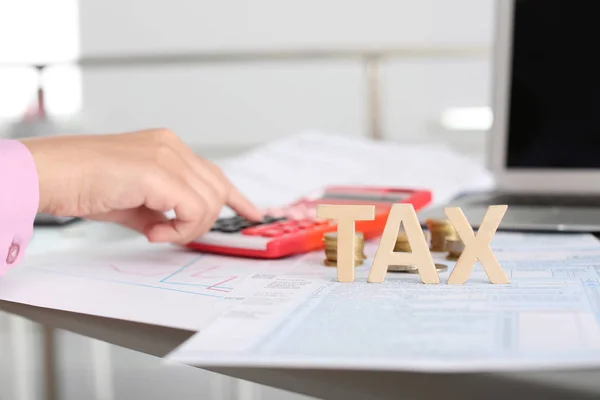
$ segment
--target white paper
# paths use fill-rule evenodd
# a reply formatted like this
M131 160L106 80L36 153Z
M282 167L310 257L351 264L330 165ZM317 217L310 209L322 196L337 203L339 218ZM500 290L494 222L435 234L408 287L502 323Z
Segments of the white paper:
M204 367L227 366L252 366L286 368L320 368L423 371L432 372L486 371L600 366L600 245L592 235L537 235L498 232L493 240L492 248L511 281L506 285L491 284L479 263L465 285L446 285L453 264L437 253L433 259L449 266L448 272L440 273L440 285L421 284L418 274L388 273L383 284L366 283L376 243L368 243L366 265L357 268L356 282L340 283L335 280L335 269L321 266L322 254L310 253L294 269L277 277L257 292L224 314L169 355L167 359ZM289 280L288 289L276 289Z
M23 263L7 272L0 280L0 300L10 301L42 307L183 329L196 330L202 328L220 314L281 272L293 266L294 260L252 260L192 252L174 246L151 244L142 239L125 240L118 244L102 245L89 249L41 254L27 258Z
M40 244L37 252L31 252L19 266L12 269L0 279L0 299L43 307L186 329L199 329L254 291L256 286L293 267L298 258L267 261L192 253L173 246L149 244L143 240L118 239L120 244L94 245L94 249L74 250L82 244L72 238L67 240L61 233L36 232L36 240L53 241L52 245ZM436 202L443 201L463 190L489 187L491 180L489 174L477 164L443 147L416 145L403 146L391 143L348 138L315 132L307 132L261 146L240 156L222 160L218 163L236 186L254 202L264 208L286 205L327 185L348 184L381 185L433 189ZM55 254L46 253L49 247L54 247ZM94 242L105 242L101 234Z
M400 144L388 141L379 142L367 139L351 138L317 132L305 132L258 147L239 156L223 160L219 164L230 179L250 200L265 208L285 205L328 185L353 185L386 186L426 189L433 191L433 205L446 203L463 191L491 189L493 182L491 174L479 164L442 145Z

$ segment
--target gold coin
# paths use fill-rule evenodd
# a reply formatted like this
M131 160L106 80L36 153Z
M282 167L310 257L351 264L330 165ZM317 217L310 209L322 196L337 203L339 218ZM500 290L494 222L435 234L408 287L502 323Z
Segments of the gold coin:
M337 249L325 249L325 252L326 254L337 255ZM364 254L362 248L360 248L355 250L354 254L358 255L362 255Z
M396 242L408 242L408 237L406 233L407 232L399 232L396 239ZM427 233L424 231L422 231L425 238L427 239Z
M418 273L418 268L415 266L388 266L388 271L402 272L407 273ZM435 265L437 272L443 272L447 271L448 267L444 264L440 264L436 263ZM394 267L396 269L391 270L390 271L390 267Z
M411 252L411 248L409 247L396 246L393 251L396 252L404 252L409 253Z
M324 239L323 242L324 244L332 246L337 246L337 239ZM357 237L355 241L355 243L360 244L364 243L364 240Z
M443 220L429 219L425 222L432 236L431 241L435 243L435 247L440 247L439 241L442 238L457 234L453 226L449 220Z
M337 232L329 232L323 235L324 248L326 257L324 264L330 267L337 267ZM362 232L356 232L355 237L355 241L354 262L355 266L362 265L366 257L363 250L364 248L364 236Z
M335 231L333 232L328 232L324 234L323 239L329 241L336 241L338 236L337 232ZM360 240L365 238L362 232L356 232L355 234L356 238Z
M325 246L322 248L326 251L337 252L338 248L337 246ZM355 252L359 252L363 250L364 248L364 246L360 244L357 244L354 249Z
M448 252L446 259L456 261L460 256L464 250L464 243L457 237L452 237L447 239L445 247Z
M449 235L444 232L434 232L436 233L432 233L432 237L430 243L430 250L438 252L442 251L446 251L446 239Z
M396 239L396 242L406 242L408 241L408 237L406 233L404 232L399 232Z
M337 261L337 256L332 256L326 255L326 259L330 260L331 261ZM355 256L354 259L358 261L362 261L366 260L366 257L360 256Z
M337 251L335 250L326 250L325 253L327 259L337 259ZM361 251L356 251L354 254L354 258L357 259L366 259L366 255Z
M325 259L324 261L324 265L330 267L337 267L337 263L338 262ZM357 267L363 264L363 261L361 260L355 260L355 267Z
M453 239L446 239L446 247L448 251L455 253L462 253L463 250L464 252L464 244L460 239L456 239L452 238Z
M414 266L392 265L389 265L388 267L388 271L395 272L408 272L414 270L416 271L418 267Z
M444 272L448 270L448 266L444 264L438 263L436 263L435 266L437 271L440 272Z
M449 220L447 219L436 219L430 218L425 221L425 224L429 227L435 227L433 228L452 226Z
M405 232L400 232L397 237L394 249L395 252L412 252L411 247L407 236ZM424 236L426 241L427 241L428 237L427 235L428 234L423 231Z

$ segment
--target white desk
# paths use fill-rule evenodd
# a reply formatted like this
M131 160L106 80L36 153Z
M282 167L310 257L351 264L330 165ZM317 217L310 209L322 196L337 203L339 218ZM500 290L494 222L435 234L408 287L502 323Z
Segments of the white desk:
M437 399L470 398L505 399L518 394L520 398L536 398L545 399L574 398L583 399L600 397L600 370L573 372L552 372L478 375L474 374L444 374L436 375L409 373L328 371L310 370L285 370L246 368L220 368L211 370L222 374L325 399ZM69 331L155 356L161 357L190 336L191 332L40 308L0 301L0 309L19 315L44 325ZM74 246L92 246L99 241L117 241L132 234L125 230L109 225L85 222L58 229L45 228L38 230L28 250L29 254L44 252L48 249L68 249Z

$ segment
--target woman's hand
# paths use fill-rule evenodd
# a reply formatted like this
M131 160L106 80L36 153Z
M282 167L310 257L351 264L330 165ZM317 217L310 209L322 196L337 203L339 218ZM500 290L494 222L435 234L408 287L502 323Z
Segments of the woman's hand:
M21 141L32 153L38 171L40 190L39 212L60 216L76 216L96 220L116 222L142 233L152 242L186 243L208 231L216 220L223 206L227 205L239 214L251 220L260 220L262 216L259 210L241 194L215 165L196 155L178 139L176 135L164 128L123 134L101 135L64 136L25 139ZM170 221L162 213L175 210L176 218Z

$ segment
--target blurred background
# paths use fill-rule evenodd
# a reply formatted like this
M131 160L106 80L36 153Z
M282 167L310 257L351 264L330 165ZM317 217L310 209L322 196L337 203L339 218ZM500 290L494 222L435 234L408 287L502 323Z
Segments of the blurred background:
M490 0L332 0L284 2L276 0L0 0L0 138L70 133L112 133L167 126L198 153L212 159L311 128L330 134L408 142L443 142L472 157L483 159L485 138L492 121L490 107L490 54L494 31L494 2ZM51 383L44 374L42 326L3 313L0 317L0 399L129 399L133 398L222 399L302 399L298 396L191 368L164 364L161 360L65 332L56 332L58 372Z

